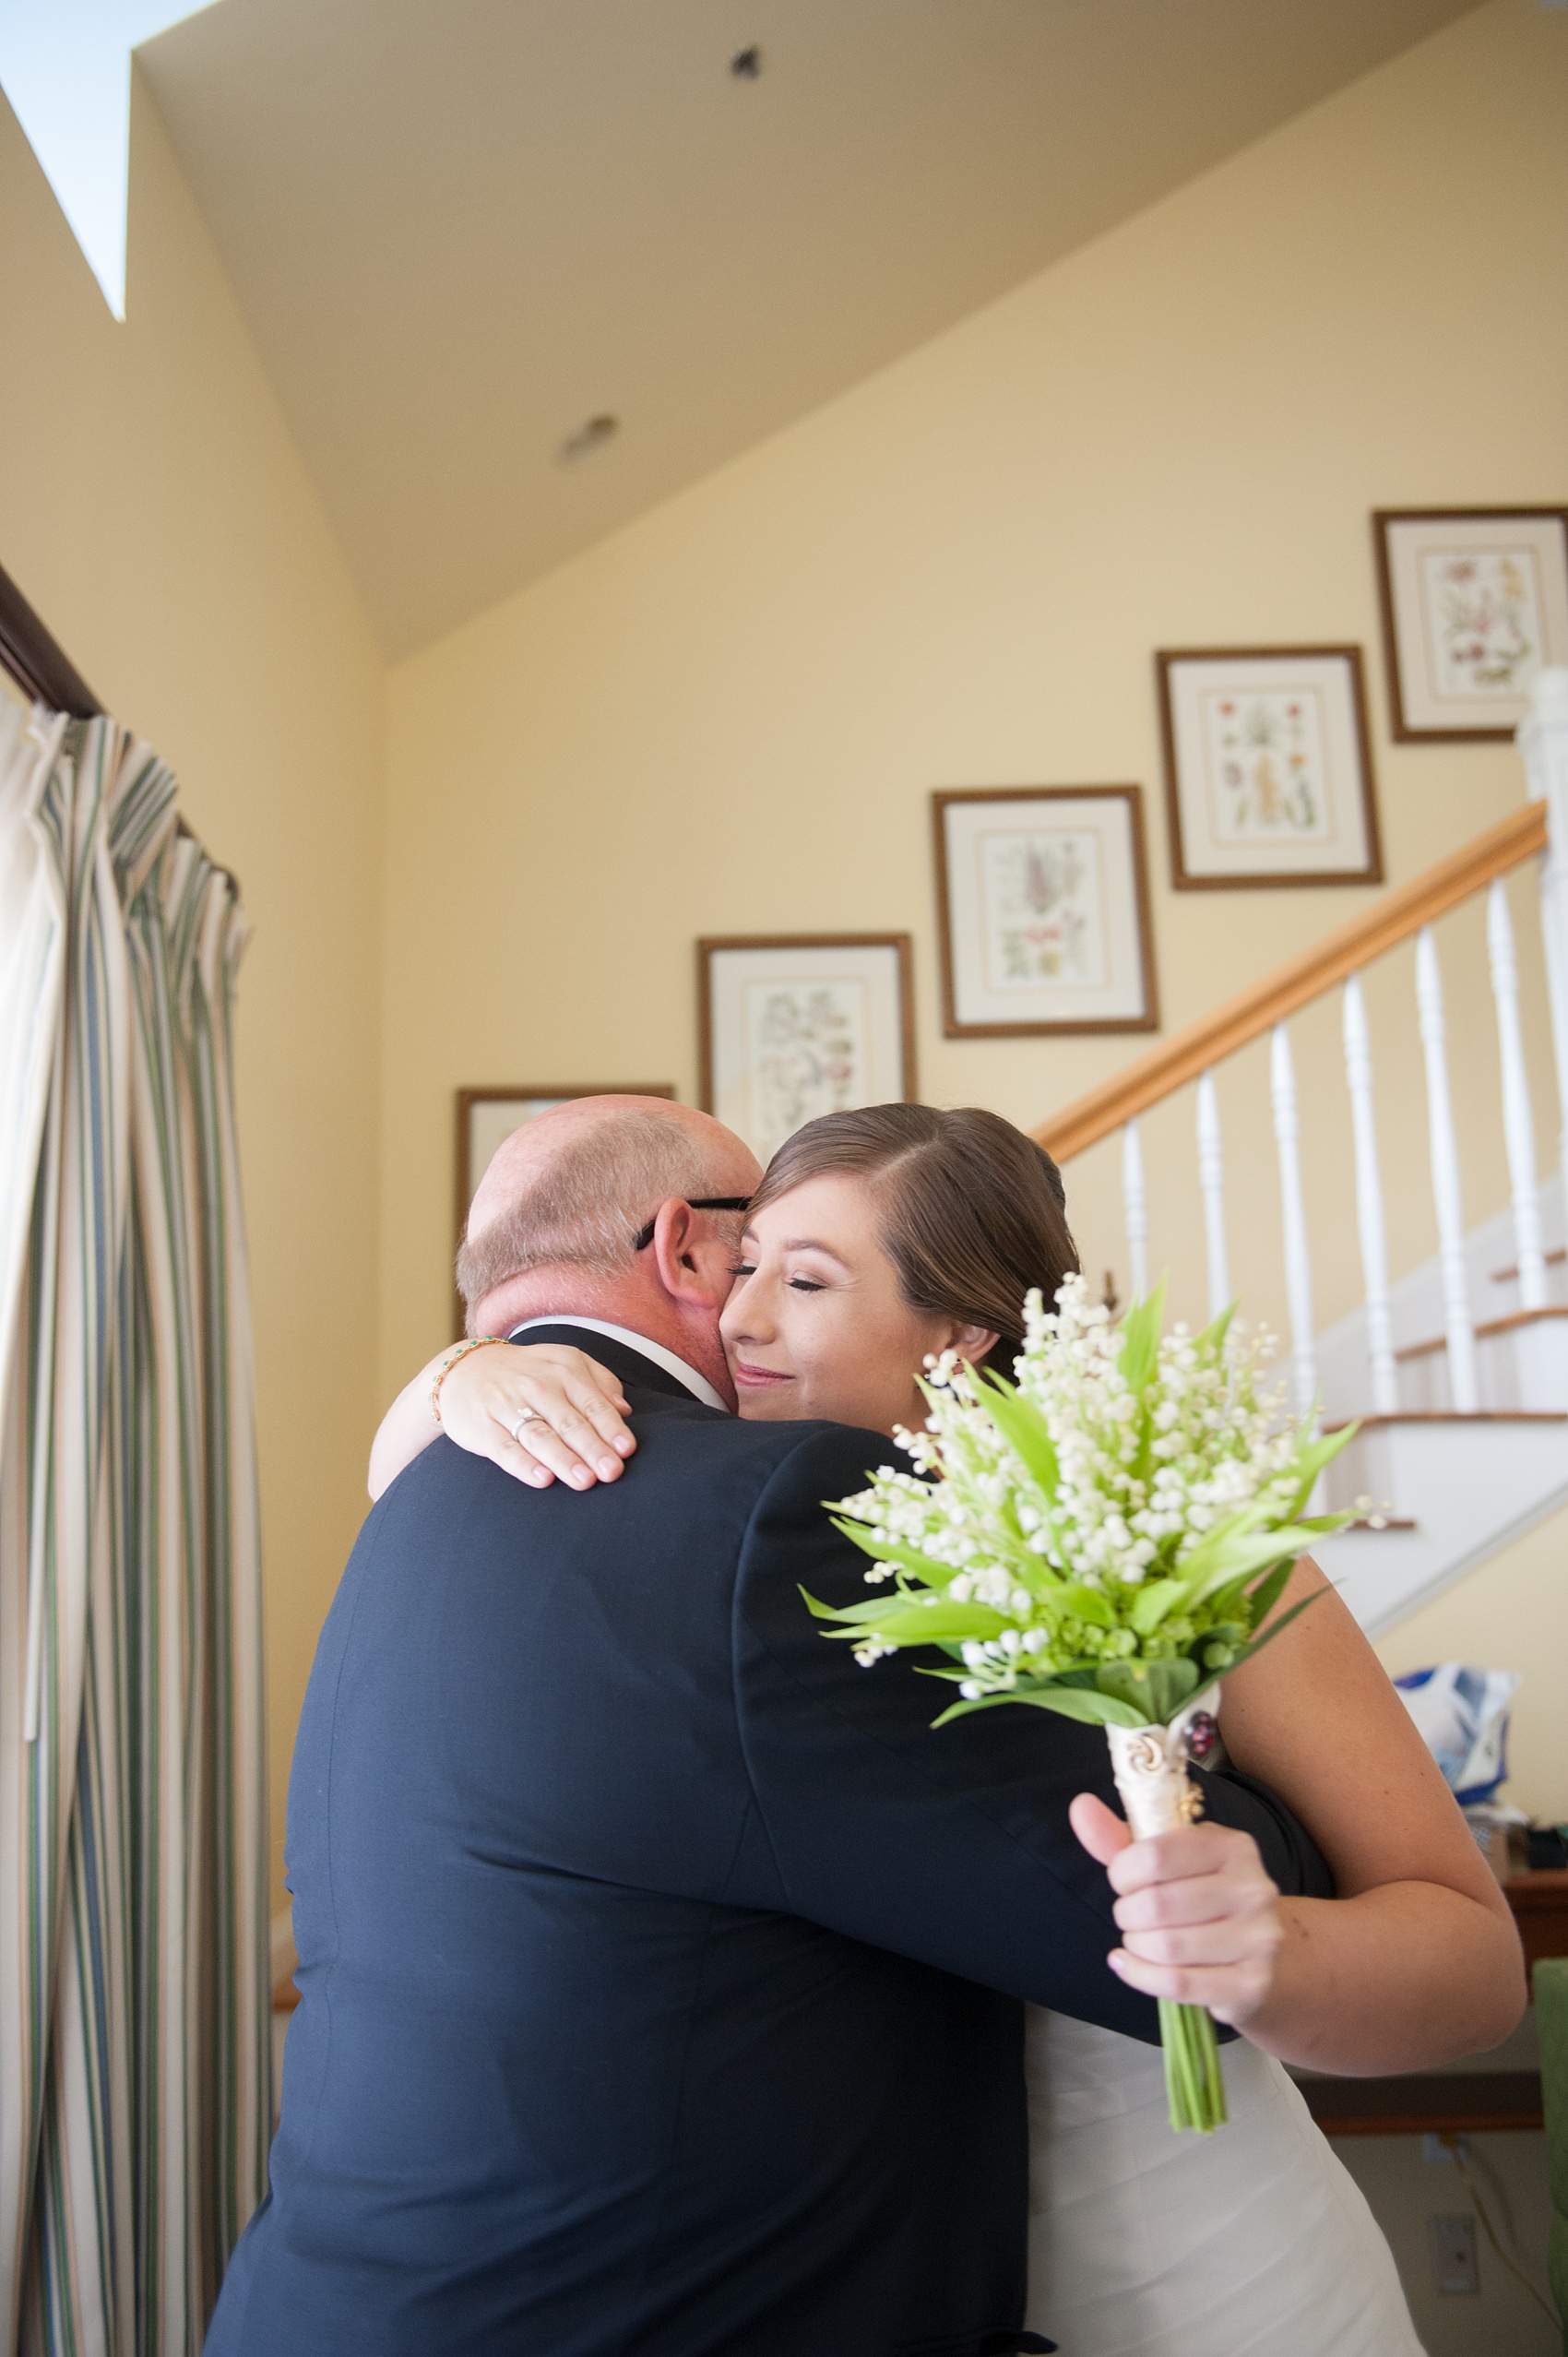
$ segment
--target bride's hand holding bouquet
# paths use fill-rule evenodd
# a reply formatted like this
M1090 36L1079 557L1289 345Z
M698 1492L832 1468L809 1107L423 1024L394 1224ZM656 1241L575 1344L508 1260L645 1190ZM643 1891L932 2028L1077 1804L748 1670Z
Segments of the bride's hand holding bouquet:
M1202 1799L1186 1774L1191 1741L1210 1735L1219 1678L1253 1655L1305 1607L1273 1612L1298 1557L1349 1517L1307 1514L1313 1486L1350 1431L1314 1440L1258 1389L1259 1346L1238 1341L1227 1314L1200 1335L1162 1334L1163 1288L1115 1327L1073 1276L1050 1311L1033 1295L1015 1386L945 1359L922 1387L930 1411L925 1431L901 1436L918 1470L882 1470L863 1494L837 1502L838 1527L874 1560L867 1579L885 1593L837 1612L806 1600L866 1665L904 1648L939 1646L955 1665L926 1672L958 1690L936 1721L1018 1702L1105 1727L1130 1831L1087 1795L1075 1804L1075 1830L1111 1874L1124 1945L1110 1960L1128 1984L1158 1997L1172 2125L1209 2130L1226 2118L1212 2013L1238 2025L1263 2000L1280 1933L1273 1889L1248 1839L1215 1827L1192 1839ZM1182 2001L1201 1981L1208 2006ZM1207 1927L1224 1919L1221 1955Z

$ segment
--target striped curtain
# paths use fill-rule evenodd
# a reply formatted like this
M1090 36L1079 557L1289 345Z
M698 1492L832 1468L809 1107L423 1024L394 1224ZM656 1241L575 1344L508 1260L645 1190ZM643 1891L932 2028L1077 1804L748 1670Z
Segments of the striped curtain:
M4 2350L87 2357L196 2357L229 2252L263 2190L271 2112L259 1577L250 1323L232 1097L232 1003L245 927L230 883L177 825L174 779L151 752L105 719L84 723L0 708L0 2328Z

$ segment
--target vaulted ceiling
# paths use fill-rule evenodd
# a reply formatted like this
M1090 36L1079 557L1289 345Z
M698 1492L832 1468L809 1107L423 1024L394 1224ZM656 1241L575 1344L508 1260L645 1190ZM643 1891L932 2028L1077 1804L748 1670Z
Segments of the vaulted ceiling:
M1474 0L224 0L138 50L137 56L389 655L429 641L1450 19ZM587 419L619 421L575 458L561 449ZM737 75L731 59L754 45L761 71Z

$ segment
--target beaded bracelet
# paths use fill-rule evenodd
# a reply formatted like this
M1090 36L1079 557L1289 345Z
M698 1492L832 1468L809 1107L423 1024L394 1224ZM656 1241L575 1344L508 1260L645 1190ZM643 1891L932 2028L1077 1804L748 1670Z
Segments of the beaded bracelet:
M505 1344L508 1338L498 1336L481 1336L465 1339L444 1359L433 1381L430 1395L430 1403L434 1420L438 1426L442 1423L439 1403L439 1394L445 1377L461 1360L476 1350L494 1344Z

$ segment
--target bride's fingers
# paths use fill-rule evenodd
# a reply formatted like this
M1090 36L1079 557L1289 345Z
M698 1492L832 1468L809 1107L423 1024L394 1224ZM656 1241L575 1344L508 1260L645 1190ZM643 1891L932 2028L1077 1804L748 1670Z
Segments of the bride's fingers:
M624 1468L620 1457L610 1454L596 1434L576 1411L564 1410L558 1402L508 1432L503 1428L503 1437L574 1490L586 1491L600 1482L618 1479Z
M1149 1963L1121 1948L1109 1955L1107 1961L1124 1984L1150 1997L1206 2006L1218 2020L1239 2028L1258 2010L1270 1991L1273 1959L1256 1959L1241 1966L1167 1966Z
M531 1487L541 1489L550 1486L554 1479L554 1474L518 1443L514 1436L499 1426L493 1424L488 1446L483 1452L503 1470Z
M1123 1950L1147 1964L1173 1967L1231 1967L1275 1956L1283 1935L1277 1919L1266 1913L1199 1925L1123 1933Z
M1095 1795L1081 1792L1070 1803L1069 1818L1073 1830L1082 1845L1099 1863L1109 1866L1112 1859L1129 1847L1133 1838L1127 1824Z
M635 1451L636 1442L611 1399L586 1378L547 1371L518 1370L503 1385L480 1391L469 1412L477 1409L517 1437L527 1448L552 1434L555 1445L535 1450L558 1473L566 1477L574 1461L588 1471L588 1487L594 1479L613 1480L621 1470L622 1459Z
M632 1413L616 1380L606 1370L601 1372L608 1390L593 1381L568 1378L564 1386L567 1399L594 1434L620 1457L629 1457L636 1447L636 1437L626 1429L624 1419ZM567 1438L575 1437L563 1424L556 1427ZM578 1443L579 1452L587 1458L591 1454Z
M1249 1862L1262 1868L1256 1845L1250 1835L1222 1826L1200 1824L1127 1843L1108 1865L1109 1877L1118 1893L1125 1896L1147 1887L1233 1871Z
M1277 1900L1277 1888L1261 1868L1253 1872L1227 1872L1192 1875L1177 1880L1146 1887L1118 1898L1113 1909L1114 1919L1124 1932L1151 1930L1167 1926L1202 1925L1235 1915L1265 1911Z
M473 1380L444 1405L443 1423L450 1437L469 1452L492 1457L516 1472L515 1460L497 1455L496 1433L507 1434L528 1453L578 1489L617 1478L624 1459L636 1446L609 1399L574 1369L521 1363L521 1353L476 1354L517 1360L501 1374Z

